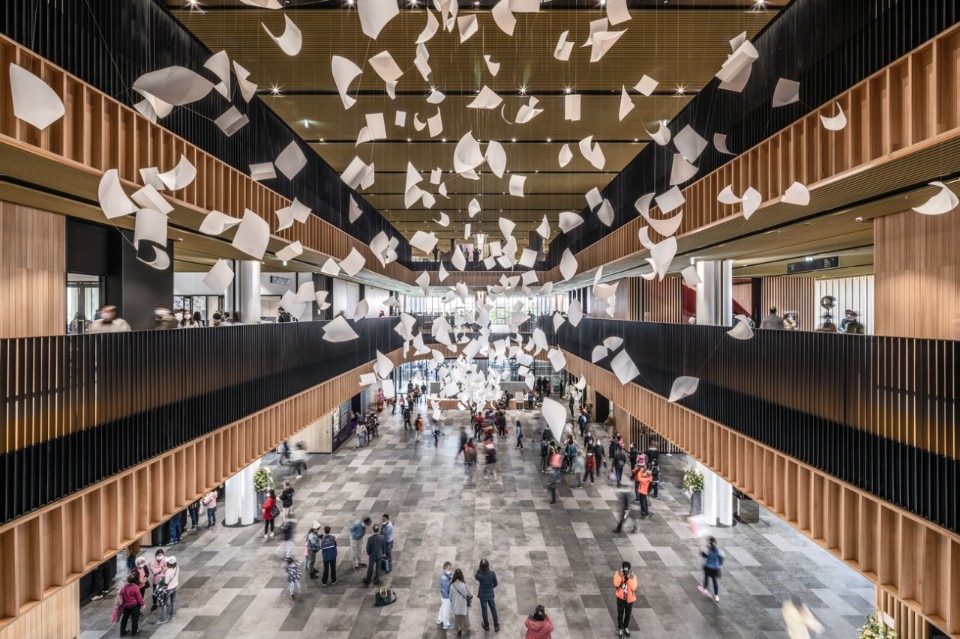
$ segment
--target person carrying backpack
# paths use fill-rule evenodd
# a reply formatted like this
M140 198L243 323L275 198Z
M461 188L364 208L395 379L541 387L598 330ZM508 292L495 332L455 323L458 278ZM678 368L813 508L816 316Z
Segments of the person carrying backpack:
M338 553L336 537L330 534L331 529L330 526L325 526L323 535L320 544L321 557L323 561L323 573L321 579L321 587L327 586L328 575L330 578L330 584L334 586L337 582L336 569L336 562Z

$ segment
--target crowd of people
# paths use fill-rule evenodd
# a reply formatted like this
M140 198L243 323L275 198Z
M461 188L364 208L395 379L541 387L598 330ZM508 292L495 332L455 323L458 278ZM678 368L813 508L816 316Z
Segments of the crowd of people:
M229 312L215 311L208 322L199 311L192 312L186 309L180 309L172 310L167 304L156 304L154 311L154 328L158 330L216 327L240 324ZM128 332L132 330L128 322L118 316L117 308L113 305L104 305L99 308L93 322L88 321L82 313L78 312L68 326L69 334Z

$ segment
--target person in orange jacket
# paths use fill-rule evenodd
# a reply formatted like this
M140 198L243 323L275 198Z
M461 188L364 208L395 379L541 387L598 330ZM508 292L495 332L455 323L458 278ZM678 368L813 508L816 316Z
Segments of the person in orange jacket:
M638 499L640 503L641 517L649 517L648 500L648 494L653 478L652 473L644 467L640 465L640 472L636 475Z
M630 636L629 627L633 605L636 600L637 578L633 575L630 562L624 561L621 570L616 572L613 577L613 584L616 589L617 603L618 630L619 636Z

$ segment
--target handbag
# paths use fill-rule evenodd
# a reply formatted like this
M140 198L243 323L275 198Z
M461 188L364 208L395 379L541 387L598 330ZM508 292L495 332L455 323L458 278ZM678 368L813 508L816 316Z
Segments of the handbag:
M121 607L119 603L114 607L111 617L111 623L116 623L120 621L121 615Z
M397 600L396 594L391 590L385 587L381 587L378 592L375 593L375 606L379 607L389 605L393 603Z
M275 518L279 517L281 513L280 509L275 503L272 507L271 511L271 515L274 519Z
M613 471L611 471L608 476L608 480L612 482L616 482L616 473Z

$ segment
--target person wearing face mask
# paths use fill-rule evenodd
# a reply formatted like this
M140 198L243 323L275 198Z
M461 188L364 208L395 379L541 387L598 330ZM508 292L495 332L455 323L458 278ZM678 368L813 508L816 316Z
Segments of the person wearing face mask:
M171 311L170 307L163 304L157 304L154 311L155 329L162 330L177 328L178 322Z
M165 555L163 549L158 549L155 554L155 558L150 567L151 579L153 588L152 603L151 611L156 610L158 606L157 593L157 586L163 577L167 568Z
M105 305L100 308L98 312L98 317L89 328L86 332L94 333L130 332L131 328L127 322L121 318L117 317L117 310L115 306L111 305Z

